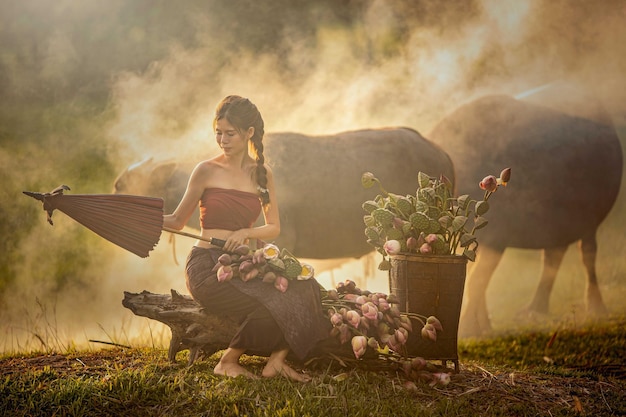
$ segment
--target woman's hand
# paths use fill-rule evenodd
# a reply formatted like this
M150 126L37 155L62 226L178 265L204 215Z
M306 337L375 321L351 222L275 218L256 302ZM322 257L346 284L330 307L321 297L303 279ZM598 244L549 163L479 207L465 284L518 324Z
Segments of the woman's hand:
M248 235L249 229L239 229L241 230L233 231L230 235L226 240L226 244L224 246L224 250L232 252L239 246L244 244L248 244Z

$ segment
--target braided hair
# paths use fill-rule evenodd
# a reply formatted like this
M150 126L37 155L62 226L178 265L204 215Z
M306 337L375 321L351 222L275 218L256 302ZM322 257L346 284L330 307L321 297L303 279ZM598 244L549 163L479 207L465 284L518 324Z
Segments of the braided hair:
M267 186L268 181L265 163L263 139L264 135L264 122L260 113L255 105L249 99L235 95L231 95L224 98L218 105L216 109L213 125L215 129L217 121L224 118L241 133L245 131L250 127L254 127L254 133L250 140L250 148L257 164L254 174L259 192L261 201L264 206L269 204L270 200L269 193Z

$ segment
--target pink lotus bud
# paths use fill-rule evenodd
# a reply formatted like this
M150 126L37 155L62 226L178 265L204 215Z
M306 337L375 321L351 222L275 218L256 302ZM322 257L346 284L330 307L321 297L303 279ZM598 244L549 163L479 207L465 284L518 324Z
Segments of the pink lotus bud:
M412 330L412 323L409 317L405 315L401 315L397 320L398 320L399 324L400 327L404 328L408 331L411 332Z
M340 332L340 343L343 344L349 341L351 336L351 332L347 324L343 323L345 324L341 324L338 328Z
M395 331L395 337L398 342L398 343L402 345L406 343L408 339L408 332L405 328L400 328Z
M343 318L341 314L339 313L334 313L330 318L330 320L333 326L338 326L342 324L343 324Z
M427 362L424 358L420 357L414 357L411 361L411 368L415 370L420 370L426 367L427 366Z
M366 317L360 316L359 321L360 321L359 326L359 327L365 331L369 330L370 326L370 322L369 321Z
M432 324L427 324L421 329L421 334L424 339L429 339L435 342L436 342L437 338L436 330L435 329Z
M346 279L344 283L345 283L345 288L348 293L354 293L354 292L356 288L356 282L352 281L354 280Z
M432 252L432 248L431 247L428 243L425 243L420 247L419 252L423 254L427 254Z
M368 345L367 338L364 336L354 336L351 341L352 348L355 355L357 359L363 356L365 352Z
M378 310L376 306L371 302L367 302L361 306L361 311L364 317L365 317L370 320L377 320L378 314Z
M268 283L274 283L277 277L275 273L271 271L267 271L263 276L263 282Z
M241 275L241 279L245 282L249 281L255 278L259 275L260 271L257 269L253 269L249 271L244 273L245 274Z
M254 252L252 261L254 264L261 265L265 265L267 261L266 260L264 256L263 249L258 249Z
M415 237L411 236L408 239L407 237L406 244L407 248L409 251L413 251L417 249L418 247L418 241Z
M272 244L266 244L262 249L262 251L263 255L266 260L277 259L280 253L280 250L276 245Z
M388 313L391 317L398 318L402 317L401 316L401 313L399 308L397 304L390 304L389 310Z
M277 276L275 281L274 284L275 288L284 293L288 288L289 283L287 279L285 277L281 276Z
M428 234L425 238L426 242L427 243L431 245L434 244L437 240L437 236L438 235L430 233L432 234Z
M495 192L498 186L497 180L495 176L491 175L490 175L486 177L479 183L480 188L487 191L491 192Z
M401 243L396 240L389 240L384 243L383 248L385 250L388 255L396 255L400 253L401 249Z
M358 328L360 321L361 315L360 317L359 313L353 310L349 310L346 314L346 319L349 324L356 328Z
M440 321L434 316L429 316L426 321L427 324L431 324L435 329L437 331L443 331L443 328Z
M219 256L218 261L221 265L229 265L232 263L232 259L230 254L226 253L223 253L223 254Z
M250 254L250 248L248 245L242 244L243 245L239 245L235 250L234 253L238 255L242 255L242 256Z
M336 290L331 289L327 291L327 297L331 300L337 301L339 298L338 294Z
M394 333L394 335L390 335L390 336L387 341L387 347L388 345L390 349L396 352L399 352L401 348L401 345L396 338Z
M444 386L448 385L450 382L450 374L446 373L433 373L433 380L434 384Z
M254 269L256 267L255 266L251 260L246 260L242 262L241 262L239 266L239 271L242 273L246 273Z
M385 312L389 310L390 309L390 305L389 304L385 298L379 298L378 303L378 307L379 311Z
M361 305L365 304L368 300L367 296L361 295L357 297L355 301L356 304Z
M511 168L506 168L500 172L500 181L499 181L504 187L510 181L511 173Z
M233 271L231 266L229 265L221 265L218 270L217 273L217 278L218 282L222 282L229 281L233 276Z

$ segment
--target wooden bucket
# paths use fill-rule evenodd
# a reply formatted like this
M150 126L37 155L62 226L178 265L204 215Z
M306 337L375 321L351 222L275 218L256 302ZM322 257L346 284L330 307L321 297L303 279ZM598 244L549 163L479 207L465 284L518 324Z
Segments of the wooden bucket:
M459 371L457 344L458 338L458 328L465 282L467 259L461 256L441 255L426 255L400 254L390 257L391 267L389 274L389 283L390 293L396 295L400 301L400 307L401 311L418 314L427 317L433 315L439 319L443 327L443 331L438 333L436 342L421 338L421 331L422 325L418 320L413 320L413 329L407 342L407 353L411 356L418 356L431 360L441 360L445 367L447 361L453 361L455 368L455 372Z

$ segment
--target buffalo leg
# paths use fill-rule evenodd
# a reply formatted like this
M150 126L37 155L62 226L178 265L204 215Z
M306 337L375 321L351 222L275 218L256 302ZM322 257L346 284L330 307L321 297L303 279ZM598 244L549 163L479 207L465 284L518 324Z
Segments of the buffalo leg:
M597 243L595 234L583 238L580 242L580 251L587 275L586 301L587 311L588 313L594 315L603 315L607 313L607 311L601 295L597 279L596 268Z
M568 247L567 245L561 247L545 248L543 251L543 262L542 271L539 283L537 287L532 300L524 310L527 313L533 313L548 314L549 310L549 299L555 282L556 276Z
M464 308L460 319L459 332L459 337L475 337L488 334L491 330L491 326L488 314L486 299L486 291L491 278L501 259L504 250L481 247L480 252L475 263L470 270L467 278L464 304Z

